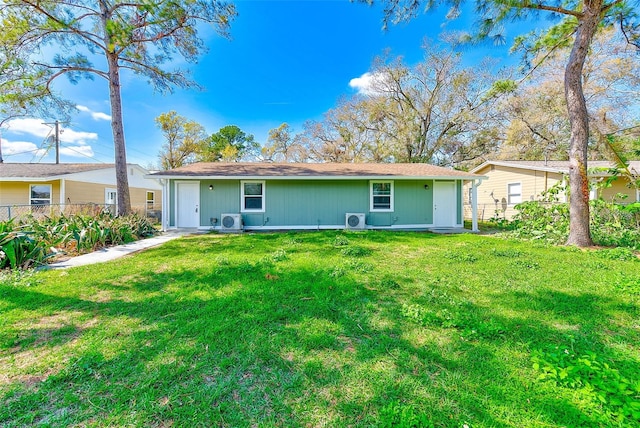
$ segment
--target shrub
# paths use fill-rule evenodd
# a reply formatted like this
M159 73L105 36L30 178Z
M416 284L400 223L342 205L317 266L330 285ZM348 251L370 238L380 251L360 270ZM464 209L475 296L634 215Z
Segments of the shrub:
M115 217L108 212L100 212L93 216L82 214L67 216L63 214L49 217L36 218L32 216L25 218L19 226L12 220L0 223L0 268L23 269L42 263L55 254L54 249L71 254L90 252L106 246L126 243L154 235L156 230L147 219L136 214L122 217Z
M511 235L518 238L539 240L553 244L561 244L566 241L569 231L569 205L565 203L556 203L545 201L529 201L516 205L518 212L513 218L511 224ZM640 250L640 208L636 208L634 203L630 207L601 200L590 201L590 223L592 238L595 244L605 246L620 246Z

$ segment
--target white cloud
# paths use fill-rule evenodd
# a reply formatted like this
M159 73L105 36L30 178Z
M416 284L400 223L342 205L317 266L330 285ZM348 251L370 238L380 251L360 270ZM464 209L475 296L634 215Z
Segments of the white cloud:
M378 74L367 72L359 77L351 79L348 86L357 90L359 94L364 95L375 95L379 93L374 87L377 81L378 83L382 76Z
M83 158L88 157L93 157L94 153L91 146L85 145L80 146L68 146L60 148L60 154L72 157L79 157Z
M32 135L43 139L50 135L53 135L54 131L52 125L45 125L41 119L27 118L13 119L7 123L7 130L11 133ZM60 142L79 144L86 144L86 140L98 140L98 134L91 132L81 132L60 126Z
M0 140L2 151L3 157L21 154L29 154L38 156L44 154L44 150L39 149L37 145L31 142L19 141L9 141L5 139Z
M109 115L105 113L101 112L95 112L88 108L88 107L81 105L77 105L76 107L79 111L87 113L89 113L93 119L97 121L102 120L107 121L111 121L112 117Z

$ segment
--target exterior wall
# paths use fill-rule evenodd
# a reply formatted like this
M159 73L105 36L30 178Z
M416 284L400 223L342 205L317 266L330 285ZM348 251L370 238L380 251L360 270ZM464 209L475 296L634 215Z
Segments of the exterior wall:
M5 205L30 205L30 185L33 184L44 185L48 184L52 185L52 195L51 204L60 204L60 181L47 181L45 182L0 182L0 206Z
M521 201L539 200L544 192L562 181L562 175L558 173L522 169L502 166L489 165L475 174L482 175L488 177L477 187L478 203L478 220L483 221L496 217L510 219L517 211L514 204L508 204L508 183L521 183ZM470 184L466 184L463 193L465 205L465 217L471 218L469 195Z
M88 203L105 204L105 192L107 188L112 189L116 189L116 185L95 184L68 180L65 182L66 186L66 203L75 204L84 204ZM130 197L132 208L144 210L146 206L146 191L153 191L155 195L155 207L161 207L162 191L157 189L138 188L130 187Z
M612 182L610 187L602 188L598 188L597 192L598 197L606 201L612 201L622 203L624 204L631 203L638 201L636 189L629 187L629 180L625 177L619 177ZM624 199L617 197L618 194L628 195ZM602 180L606 182L606 178Z
M393 212L372 212L370 208L370 180L266 180L264 188L264 212L248 213L241 211L241 180L200 180L200 228L219 227L222 213L240 213L247 228L341 228L345 226L345 213L365 213L367 227L426 227L433 224L433 180L393 180ZM176 227L176 205L175 182L184 180L176 179L169 182L169 227ZM456 199L456 216L458 225L462 225L462 182L458 179L455 194L450 196Z

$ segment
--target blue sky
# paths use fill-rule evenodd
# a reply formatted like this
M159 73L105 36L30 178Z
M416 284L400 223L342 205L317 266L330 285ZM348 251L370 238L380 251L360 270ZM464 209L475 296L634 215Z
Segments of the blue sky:
M155 163L164 139L153 121L160 114L174 109L179 114L202 124L210 135L226 125L236 125L264 145L269 130L285 122L299 132L305 120L317 120L341 98L357 92L350 82L368 71L373 59L389 48L394 56L401 55L410 64L420 61L422 44L425 37L435 40L443 30L470 29L471 21L462 19L443 27L442 13L423 15L409 23L390 26L386 32L382 30L382 14L380 9L343 0L272 1L238 0L235 4L239 14L231 26L231 40L223 39L207 29L201 33L210 50L195 64L184 64L204 90L178 90L172 94L157 94L143 79L124 73L123 78L123 109L128 161L145 166ZM80 107L80 111L72 117L71 122L63 125L61 162L113 162L113 148L109 118L110 110L106 82L97 78L74 86L61 79L56 82L56 88ZM42 118L29 118L11 123L9 129L2 129L2 151L5 162L55 161L53 150L43 156L42 152L17 154L40 147L52 127L42 125ZM467 49L463 54L466 63L473 63L489 55L512 64L518 60L507 56L507 46Z

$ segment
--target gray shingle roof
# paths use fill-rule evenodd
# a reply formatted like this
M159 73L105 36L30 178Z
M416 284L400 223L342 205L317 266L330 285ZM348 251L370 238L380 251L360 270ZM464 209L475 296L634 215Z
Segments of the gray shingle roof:
M113 168L114 164L80 163L62 163L58 164L42 163L0 163L0 180L3 178L44 178L60 176L82 172Z
M409 178L416 177L477 178L481 177L470 173L426 164L412 163L391 163L387 164L373 163L256 163L251 162L233 163L213 162L209 163L201 162L166 171L160 171L150 176L175 178L180 177L208 177L232 178L239 177L290 178L332 178L383 177Z
M487 161L478 167L473 169L472 172L476 172L482 169L487 165L495 165L534 170L551 171L565 174L569 174L569 161L537 161L515 160L498 160L494 161ZM611 168L615 165L612 162L604 160L592 160L587 162L587 168L590 169ZM629 169L633 172L640 173L640 161L629 161Z

